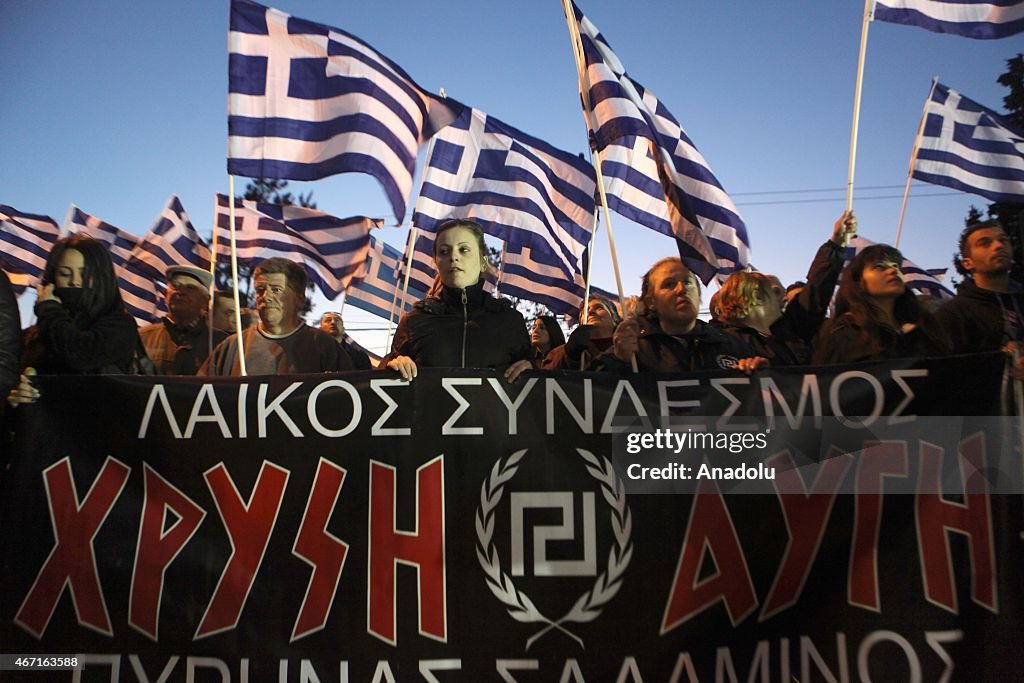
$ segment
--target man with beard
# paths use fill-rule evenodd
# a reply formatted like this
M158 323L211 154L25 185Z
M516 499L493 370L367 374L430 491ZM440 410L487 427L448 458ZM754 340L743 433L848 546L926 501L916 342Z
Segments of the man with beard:
M307 274L299 264L280 257L274 257L261 262L254 271L254 285L259 323L241 332L247 375L301 374L344 371L352 370L352 363L342 347L330 336L318 329L306 325L300 317L306 305ZM236 332L219 345L198 374L203 375L238 376L242 374Z
M213 278L210 272L193 266L177 265L166 270L167 286L165 297L168 314L160 322L143 327L139 332L147 354L154 365L157 375L194 375L208 356L210 348L220 343L228 335L223 331L210 329L207 324L207 315Z
M953 344L953 353L967 353L1005 349L1011 352L1024 338L1024 290L1019 283L1011 281L1012 249L1010 240L998 221L989 221L969 226L962 231L959 241L959 254L954 257L954 265L965 280L957 287L957 296L939 308L936 314L938 321L946 330Z

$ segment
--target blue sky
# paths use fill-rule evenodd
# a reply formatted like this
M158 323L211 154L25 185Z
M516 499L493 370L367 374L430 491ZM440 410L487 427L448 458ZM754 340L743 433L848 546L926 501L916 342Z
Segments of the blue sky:
M6 161L0 168L0 203L62 220L70 203L130 232L145 233L171 193L178 194L200 233L209 234L215 192L226 192L227 2L199 0L164 3L112 0L86 4L77 0L4 0L0 5L0 145ZM580 6L603 33L632 76L656 94L682 124L738 206L750 233L754 265L788 282L799 278L844 205L854 84L863 2L798 0L775 3L581 0ZM570 152L585 152L587 143L566 23L559 0L521 0L517 2L343 2L324 0L281 0L271 5L291 14L344 29L360 37L406 69L425 88L446 93ZM996 41L977 41L875 22L870 29L864 86L854 205L864 238L893 242L910 150L932 77L999 111L1005 90L995 82L1009 57L1024 50L1022 36ZM900 247L923 267L947 267L969 205L986 206L984 199L915 181ZM294 191L312 191L320 209L339 216L361 214L393 220L384 195L373 180L349 173L313 183L292 183ZM672 242L612 214L626 293L637 293L641 273L657 258L675 252ZM614 286L603 229L595 262L595 284L609 289ZM346 307L345 318L351 330L380 324ZM389 226L376 234L395 246L404 245L404 230Z

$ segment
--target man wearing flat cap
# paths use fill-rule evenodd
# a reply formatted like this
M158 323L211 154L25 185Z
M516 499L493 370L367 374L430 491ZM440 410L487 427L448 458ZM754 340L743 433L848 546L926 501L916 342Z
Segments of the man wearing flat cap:
M208 329L207 320L212 273L196 267L180 265L171 267L166 271L167 283L165 298L168 314L160 322L141 328L139 333L148 355L154 364L158 375L195 375L197 370L207 358L211 344L217 346L227 335L224 331Z

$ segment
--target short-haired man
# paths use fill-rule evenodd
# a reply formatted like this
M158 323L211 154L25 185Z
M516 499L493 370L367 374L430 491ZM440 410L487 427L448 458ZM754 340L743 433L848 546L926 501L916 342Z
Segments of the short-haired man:
M225 331L230 334L236 332L237 328L235 310L235 301L233 292L226 292L218 291L214 293L214 298L212 314L212 323L214 328Z
M340 313L334 312L327 312L320 319L320 329L331 336L346 352L352 362L354 369L359 370L369 370L373 368L368 354L347 339L343 319Z
M304 323L300 316L304 308L307 277L302 266L283 258L275 257L261 262L254 271L254 285L256 296L256 307L260 320L258 324L240 332L243 342L247 375L303 374L352 370L352 364L344 350L327 334ZM239 376L241 372L236 332L219 345L199 373L203 375Z
M1020 343L1024 338L1024 288L1010 279L1012 263L1012 246L1009 238L997 220L970 225L962 231L959 241L959 252L954 258L954 265L965 280L957 287L957 296L939 308L935 315L952 340L954 353L967 353L1005 349L1009 343Z
M165 297L168 314L159 322L146 326L138 331L147 354L155 367L156 375L194 375L209 355L209 349L224 340L226 332L218 330L210 330L206 321L210 297L210 288L213 278L210 272L193 266L177 265L166 269L167 285Z

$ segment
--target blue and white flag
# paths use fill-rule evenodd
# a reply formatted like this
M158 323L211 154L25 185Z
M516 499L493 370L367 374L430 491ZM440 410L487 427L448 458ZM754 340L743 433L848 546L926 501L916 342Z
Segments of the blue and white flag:
M232 0L229 39L228 173L247 177L313 180L344 172L368 173L381 183L399 224L403 221L420 144L456 117L463 105L424 92L402 69L361 40L341 30L298 18L247 0Z
M360 216L341 219L322 212L298 206L289 206L243 201L235 205L236 244L238 261L253 267L266 258L283 257L303 265L309 277L329 300L333 300L351 284L363 278L366 272L366 263L370 250L370 229L381 226L384 221ZM217 194L215 227L218 257L230 257L229 197Z
M21 292L26 287L41 278L44 271L49 252L59 236L59 228L56 222L48 216L21 212L7 205L0 205L0 267L7 272L16 291Z
M130 256L130 268L135 271L146 273L153 278L162 293L166 287L166 270L173 265L189 265L205 270L210 270L211 251L209 247L193 226L177 195L171 195L162 211L147 234L142 238Z
M602 35L574 4L586 65L581 90L587 93L591 109L585 113L597 147L602 151L602 169L610 208L635 222L677 239L681 258L706 284L714 274L724 275L745 268L749 261L749 242L746 227L735 206L710 169L708 164L667 108L650 92L627 74L624 67Z
M426 288L422 288L418 283L410 281L409 292L403 304L401 300L401 281L396 276L403 253L370 234L370 250L367 262L367 272L362 281L346 290L345 302L382 318L396 319L412 308L412 304L426 296ZM397 315L392 314L397 310Z
M64 226L64 232L86 235L107 244L123 300L129 313L141 324L156 322L167 310L158 279L153 277L151 270L140 268L138 262L131 262L143 239L139 236L122 230L87 213L72 204Z
M1024 203L1024 133L1000 115L937 82L925 107L925 123L914 164L913 178L983 196L993 201Z
M410 287L426 292L431 289L437 272L433 256L433 246L434 238L433 234L416 231L417 237L412 249L413 256L409 279ZM410 247L409 243L414 231L410 231L407 238L406 249L396 266L395 275L399 282L404 284L404 274Z
M905 285L912 290L938 298L945 299L951 299L955 296L953 292L942 284L941 280L936 276L934 270L922 268L905 257L900 267L903 273ZM844 267L849 264L853 257L867 247L876 243L859 236L851 239L845 251L845 262ZM938 272L944 273L944 269Z
M500 293L504 296L510 296L542 304L555 314L577 315L583 298L585 282L582 275L577 273L572 280L566 279L560 268L547 262L544 255L535 255L529 247L518 245L506 245L502 258L501 276L498 285ZM612 300L618 299L612 295Z
M978 39L999 39L1024 31L1024 3L1020 0L876 0L873 5L871 18L875 20L922 27L931 31Z
M580 270L580 259L593 231L596 182L594 170L586 161L526 134L480 111L467 108L453 124L439 132L434 141L413 219L413 226L432 233L439 223L450 218L469 218L480 223L485 232L509 244L525 246L536 252L546 252L569 279Z

